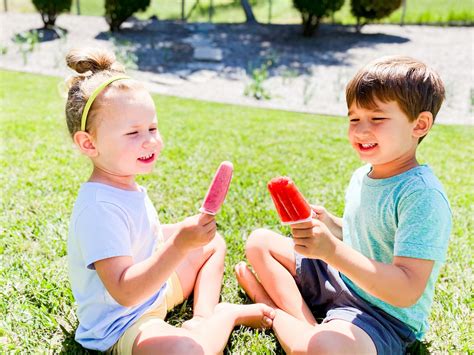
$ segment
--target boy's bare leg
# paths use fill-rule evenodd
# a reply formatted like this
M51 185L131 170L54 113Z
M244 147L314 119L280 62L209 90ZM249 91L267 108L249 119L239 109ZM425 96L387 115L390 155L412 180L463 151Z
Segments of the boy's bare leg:
M276 311L266 305L262 304L243 305L227 304L219 304L212 315L202 320L201 326L192 329L178 328L172 326L163 321L157 321L153 324L143 329L137 337L133 346L133 354L221 354L226 346L230 334L235 326L240 325L262 328L270 328Z
M349 322L341 320L335 320L319 325L313 325L303 320L298 319L280 309L276 309L276 313L272 327L279 341L286 353L291 354L295 353L316 354L376 354L376 349L370 337L361 329ZM273 302L268 294L252 272L248 268L242 261L235 268L237 279L240 285L254 302L262 302L272 306Z
M182 326L190 328L195 326L203 319L210 316L214 311L214 307L218 304L219 300L224 270L224 259L226 251L225 240L217 233L212 241L204 247L191 251L182 263L178 267L176 271L182 288L184 297L187 298L193 293L194 302L193 307L193 318L185 322ZM175 225L166 225L163 229L165 240L172 235L176 227Z
M250 234L246 246L246 254L247 258L254 269L261 283L276 306L298 319L303 320L307 323L313 325L317 323L308 307L303 299L294 279L296 273L296 269L293 242L290 238L284 237L272 231L263 229L258 229Z

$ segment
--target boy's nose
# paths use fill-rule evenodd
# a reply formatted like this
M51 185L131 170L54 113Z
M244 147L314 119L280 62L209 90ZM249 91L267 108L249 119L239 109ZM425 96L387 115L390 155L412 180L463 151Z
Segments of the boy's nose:
M370 134L370 125L362 122L358 124L357 125L355 128L355 134L359 136L364 136Z

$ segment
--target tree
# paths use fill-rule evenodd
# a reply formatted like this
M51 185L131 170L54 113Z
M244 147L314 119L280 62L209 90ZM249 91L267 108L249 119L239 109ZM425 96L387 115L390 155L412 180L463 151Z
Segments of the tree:
M393 0L389 1L385 0L351 0L351 12L357 20L356 30L357 29L358 33L363 26L372 20L381 19L388 16L397 9L401 6L402 0ZM361 19L365 19L364 23Z
M254 16L252 8L248 0L240 0L241 5L245 13L246 19L246 23L250 23L253 24L257 23L255 16Z
M150 0L105 0L105 16L106 20L109 25L111 31L114 32L118 31L123 22L124 22L133 14L138 11L145 11L150 4Z
M40 13L44 24L44 28L53 28L58 15L63 12L68 12L70 9L72 4L72 0L32 0L35 7Z
M296 9L301 13L303 26L303 36L309 37L313 35L317 30L319 26L320 22L322 18L331 14L335 12L341 8L345 0L293 0L293 4Z

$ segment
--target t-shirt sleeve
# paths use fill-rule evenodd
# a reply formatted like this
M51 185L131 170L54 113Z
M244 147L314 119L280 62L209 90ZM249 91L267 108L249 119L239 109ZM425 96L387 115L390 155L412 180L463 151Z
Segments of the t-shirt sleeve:
M451 211L448 203L444 196L436 189L417 190L401 200L398 207L398 225L395 238L394 255L439 261L443 262L445 261L449 237L451 230Z
M94 269L93 263L99 260L117 256L131 256L130 225L126 213L116 205L105 202L98 202L85 208L79 215L75 224L75 237L87 268Z

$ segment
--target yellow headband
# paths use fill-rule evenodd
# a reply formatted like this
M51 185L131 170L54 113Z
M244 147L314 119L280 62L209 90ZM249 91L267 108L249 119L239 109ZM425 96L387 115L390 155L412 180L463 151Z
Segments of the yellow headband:
M96 97L101 93L103 89L109 85L111 83L117 80L124 79L129 79L130 77L123 75L119 76L115 76L108 79L96 88L90 96L87 101L82 114L81 123L81 131L85 131L88 113Z

